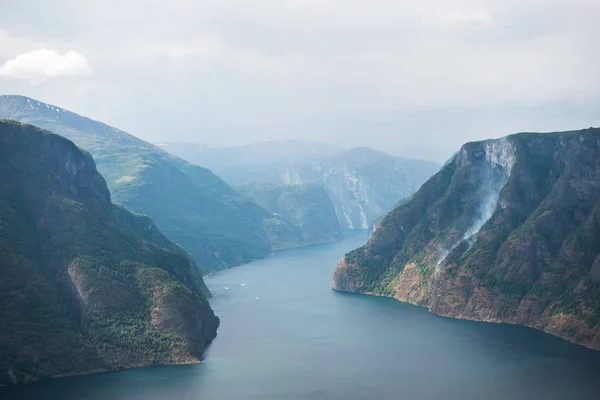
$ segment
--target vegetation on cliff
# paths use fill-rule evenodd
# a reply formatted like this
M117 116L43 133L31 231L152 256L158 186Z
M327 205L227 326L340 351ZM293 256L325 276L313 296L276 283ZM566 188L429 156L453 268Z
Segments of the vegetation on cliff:
M367 229L376 218L390 210L398 201L412 194L430 177L439 170L439 165L428 161L396 157L368 148L355 148L347 150L317 142L295 141L265 142L226 148L202 146L190 144L163 143L161 147L175 155L212 169L229 184L238 185L254 181L269 182L276 184L296 184L315 183L324 187L334 206L340 226L351 229Z
M105 178L114 201L132 211L150 216L165 235L191 252L203 272L238 265L267 256L286 240L279 236L280 230L265 230L265 221L278 221L276 216L235 191L209 170L189 163L171 155L157 147L120 130L78 115L55 106L22 96L0 96L0 118L11 119L31 124L68 138L92 155L100 173Z
M286 242L306 245L332 242L338 240L342 237L341 230L336 216L334 207L323 186L316 184L289 185L260 182L252 182L235 188L240 192L268 210L273 212L290 222L295 228L295 239L289 238Z
M112 204L106 183L97 171L92 157L64 138L29 125L6 121L0 121L0 278L0 385L27 382L41 378L161 364L198 362L207 344L215 337L218 322L206 299L208 293L198 269L189 254L162 234L148 217L133 214L122 207Z
M411 198L400 204L381 221L367 245L346 255L336 270L333 285L336 289L385 295L428 307L433 313L460 318L521 324L537 328L592 348L600 349L600 128L580 131L542 134L530 133L512 135L502 139L467 144Z

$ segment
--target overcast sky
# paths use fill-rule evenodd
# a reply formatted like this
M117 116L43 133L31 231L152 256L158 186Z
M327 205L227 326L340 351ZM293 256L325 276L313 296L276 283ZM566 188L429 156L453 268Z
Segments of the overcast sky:
M354 146L368 146L395 154L443 161L464 142L517 132L575 129L600 125L600 0L368 0L101 0L0 0L0 94L24 94L108 123L151 142L167 140L224 145L232 145L272 139L302 138Z

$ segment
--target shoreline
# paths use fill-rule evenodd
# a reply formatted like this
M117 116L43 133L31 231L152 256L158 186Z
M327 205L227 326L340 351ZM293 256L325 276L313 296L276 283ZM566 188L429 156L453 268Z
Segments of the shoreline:
M581 343L579 343L562 336L554 334L543 329L534 326L516 323L507 321L491 319L487 320L483 319L468 318L463 316L455 316L439 314L431 311L428 306L421 305L414 303L401 300L393 296L388 296L386 295L368 292L361 292L344 290L334 287L334 282L332 282L331 289L337 292L366 296L380 297L393 299L401 303L407 304L421 308L424 308L429 313L438 317L443 318L481 323L502 324L515 326L519 326L535 330L578 346L582 348L596 352L600 352L600 348L591 347Z

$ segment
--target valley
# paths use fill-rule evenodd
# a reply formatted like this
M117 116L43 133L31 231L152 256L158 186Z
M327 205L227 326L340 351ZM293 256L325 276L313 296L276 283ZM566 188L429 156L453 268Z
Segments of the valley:
M2 319L11 321L0 350L2 384L29 383L42 379L170 364L199 364L178 370L187 383L176 389L169 384L158 388L151 382L163 376L179 379L160 367L113 374L47 381L0 390L1 397L45 399L47 394L63 399L127 398L133 386L141 398L200 394L214 398L296 398L362 398L371 394L387 398L400 389L418 396L474 397L526 399L533 392L544 398L564 398L577 385L577 398L595 398L600 361L598 353L531 329L541 330L593 349L598 349L597 289L599 169L600 135L595 129L547 134L515 134L502 139L468 143L416 192L376 219L372 229L341 230L332 196L322 183L281 183L253 181L232 188L208 171L130 138L135 164L161 160L179 171L142 185L187 185L203 193L211 212L223 209L229 219L254 210L244 223L249 232L264 234L270 257L228 270L198 266L187 248L170 241L173 231L162 233L149 217L132 213L110 201L131 191L119 192L117 178L111 187L95 169L95 159L110 175L123 166L93 146L89 155L64 138L24 123L0 121L0 138L3 142L2 175L8 177L0 200L2 228ZM502 384L533 362L541 381L553 380L554 386ZM453 392L449 385L469 379L476 373L482 385ZM439 365L429 373L438 385L417 384L416 376L433 364ZM157 202L146 187L136 199L140 204ZM355 375L377 383L346 386L347 378ZM215 218L207 236L228 225ZM97 381L106 384L101 390L77 389ZM79 130L80 140L106 141ZM285 384L266 391L274 375ZM328 286L335 261L345 253L333 274L333 292ZM327 372L334 378L325 382L314 377ZM353 297L342 292L354 292L377 296ZM513 324L479 324L460 319ZM421 364L397 362L422 357ZM405 371L407 380L398 380L397 369ZM265 384L248 386L243 382L265 380ZM390 374L375 373L374 362ZM350 367L331 375L341 363ZM206 287L200 274L210 272ZM306 369L313 359L320 368ZM550 366L544 363L550 356L556 361ZM93 128L110 129L93 121ZM464 359L456 371L457 357ZM500 369L505 357L511 361Z
M202 1L19 0L2 2L0 14L0 400L600 400L600 57L598 53L600 2L589 0L540 1L536 0L312 1L308 0Z
M368 148L343 149L317 142L295 141L267 142L244 146L220 148L188 144L182 145L175 143L161 143L160 147L168 152L194 163L208 167L230 184L241 185L253 182L293 185L312 183L322 185L332 201L340 226L346 229L368 229L377 218L386 213L399 201L414 193L427 179L439 170L439 165L429 161L396 157Z
M359 400L368 398L393 399L400 393L407 398L420 399L442 398L450 400L481 399L497 400L566 399L596 400L600 387L600 354L535 330L518 326L472 322L438 317L421 308L388 298L341 293L330 290L331 268L343 254L365 242L367 231L345 231L341 242L284 251L272 257L232 269L215 273L205 281L212 294L211 305L221 320L217 337L208 349L202 364L145 368L114 373L50 380L19 387L0 388L0 398L8 400L160 400L168 398L225 400L230 399L266 400L341 399Z
M330 235L311 237L308 231L301 232L294 223L257 204L247 197L240 194L211 171L173 156L155 146L125 132L52 105L22 96L0 96L0 119L10 119L34 125L66 137L92 155L100 173L104 176L114 201L132 211L150 216L161 230L172 240L181 245L192 254L201 270L205 273L242 264L265 257L280 249L314 244L339 239L339 227L328 227L334 232ZM330 210L325 206L324 213Z

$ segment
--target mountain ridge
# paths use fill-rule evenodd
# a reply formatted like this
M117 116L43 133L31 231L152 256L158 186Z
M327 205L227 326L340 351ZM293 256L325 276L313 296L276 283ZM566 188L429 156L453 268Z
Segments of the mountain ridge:
M320 157L306 152L300 157L283 158L267 156L255 157L251 151L241 157L247 161L231 166L226 156L228 149L215 149L216 158L204 158L198 153L191 154L187 149L179 150L173 147L165 146L166 150L189 161L211 168L227 182L235 186L254 181L288 184L318 183L324 186L334 205L340 225L347 229L368 229L375 218L386 212L401 199L413 193L428 178L439 169L439 165L430 161L390 156L380 151L365 147L348 149L332 152ZM244 146L229 149L243 152Z
M347 254L336 268L332 285L335 289L383 295L426 307L433 313L450 317L527 325L595 349L600 349L600 250L598 246L600 235L600 129L593 128L579 131L545 133L520 133L503 138L465 144L453 158L417 192L384 217L366 245Z
M66 137L91 153L101 174L105 177L114 200L134 212L149 215L166 235L192 253L201 269L206 272L238 265L269 256L274 251L288 246L284 238L291 227L286 221L280 221L273 214L237 192L209 170L175 157L155 146L120 130L52 105L23 96L6 96L0 96L0 118L8 118L35 125Z
M0 317L4 324L0 334L0 385L25 383L40 379L163 364L198 363L205 348L214 339L219 322L206 300L210 294L191 256L182 248L165 237L148 217L131 213L121 206L112 203L106 182L98 172L91 156L66 138L33 126L10 121L0 121L0 172L4 179L0 187Z

